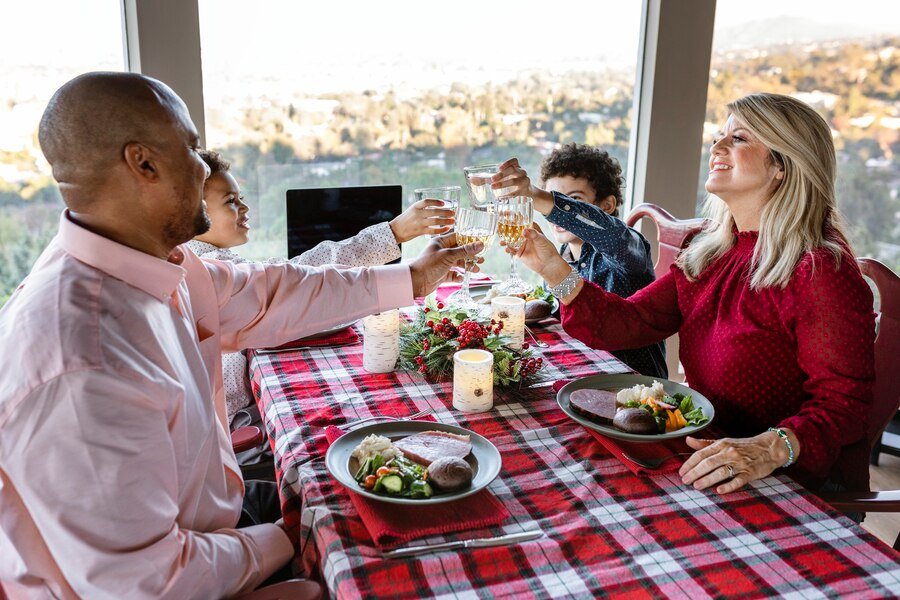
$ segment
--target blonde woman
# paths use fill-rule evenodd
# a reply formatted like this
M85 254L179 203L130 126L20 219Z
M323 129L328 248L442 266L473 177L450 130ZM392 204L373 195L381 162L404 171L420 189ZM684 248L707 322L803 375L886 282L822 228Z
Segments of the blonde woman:
M865 434L874 378L874 320L872 295L859 270L840 224L834 189L836 158L830 130L825 121L804 103L783 95L755 94L732 102L724 129L711 148L708 211L715 225L699 235L666 275L625 300L583 279L564 261L546 238L532 230L520 254L523 262L543 277L562 301L561 317L566 331L593 347L609 350L647 346L678 332L681 338L681 359L688 383L715 403L717 425L732 437L715 441L687 438L688 444L696 450L679 471L684 483L702 489L714 486L718 493L729 493L782 467L810 488L867 489L868 475Z

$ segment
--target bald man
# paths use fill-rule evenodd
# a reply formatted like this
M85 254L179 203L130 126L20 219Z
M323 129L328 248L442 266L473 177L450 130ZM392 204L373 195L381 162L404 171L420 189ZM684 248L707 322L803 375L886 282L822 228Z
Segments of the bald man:
M52 97L39 126L40 143L68 208L61 216L59 231L0 314L0 579L10 596L34 598L219 598L252 589L291 559L293 547L279 525L265 523L237 529L244 488L226 430L220 353L277 345L357 317L410 304L445 278L450 267L477 253L479 244L453 249L447 238L439 238L412 264L346 270L279 265L237 264L202 260L178 246L210 227L201 198L208 168L198 155L198 135L184 104L165 84L136 74L90 73L68 82Z

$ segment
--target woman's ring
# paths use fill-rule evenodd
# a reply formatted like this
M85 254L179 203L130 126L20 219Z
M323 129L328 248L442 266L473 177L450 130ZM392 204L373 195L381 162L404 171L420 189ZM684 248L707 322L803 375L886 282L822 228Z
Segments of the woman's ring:
M736 475L735 471L732 465L728 464L730 465L726 465L727 470L728 468L729 478L733 479Z

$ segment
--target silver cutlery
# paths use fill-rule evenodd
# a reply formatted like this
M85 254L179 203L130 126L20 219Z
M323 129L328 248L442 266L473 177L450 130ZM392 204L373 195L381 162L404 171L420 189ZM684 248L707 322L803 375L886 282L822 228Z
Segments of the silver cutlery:
M553 378L552 380L540 381L527 386L529 389L533 389L552 386L557 381Z
M660 467L662 463L672 458L679 456L688 456L694 453L692 452L682 452L680 453L675 453L664 456L663 457L639 459L635 458L623 453L622 456L628 460L642 467L650 469L655 469Z
M414 546L383 552L382 556L387 559L396 558L402 558L427 553L464 548L476 548L511 545L538 539L544 535L542 531L536 530L503 535L489 538L479 538L427 545Z
M337 426L338 428L343 429L353 428L360 424L375 420L387 420L391 421L412 420L432 414L435 410L432 408L428 408L405 417L396 417L384 415L378 415L361 419L356 421L345 423Z
M534 344L535 345L540 348L548 348L549 344L538 339L530 328L525 324L525 330L531 338Z

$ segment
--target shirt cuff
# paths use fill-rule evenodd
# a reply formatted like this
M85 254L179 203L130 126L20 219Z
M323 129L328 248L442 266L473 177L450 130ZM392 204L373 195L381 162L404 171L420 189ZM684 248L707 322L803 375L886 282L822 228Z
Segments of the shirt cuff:
M553 200L553 207L546 217L549 222L556 225L560 225L560 221L566 218L566 214L560 204L562 201L563 196L557 192L551 192ZM570 211L572 205L568 205Z
M236 530L248 538L254 547L256 557L259 562L259 573L250 579L244 587L243 591L253 590L291 560L295 553L293 545L284 531L275 524L266 523L250 526Z
M389 223L391 222L385 221L372 226L371 225L372 230L379 233L385 237L385 239L393 240L395 244L399 249L401 243L397 240Z
M378 312L412 305L416 302L413 293L411 275L408 265L401 264L397 265L388 265L375 269L378 301Z

